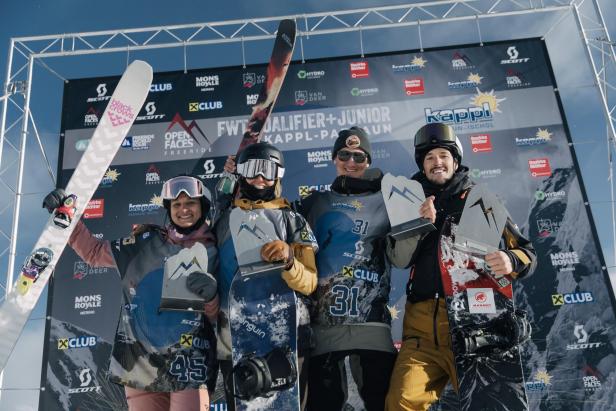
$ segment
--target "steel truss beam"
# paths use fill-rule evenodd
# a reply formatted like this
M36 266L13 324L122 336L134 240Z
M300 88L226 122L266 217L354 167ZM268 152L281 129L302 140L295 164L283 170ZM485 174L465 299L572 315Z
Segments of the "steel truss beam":
M559 23L565 17L573 15L586 47L588 60L594 72L608 125L609 139L616 146L616 108L613 95L616 91L616 56L613 42L609 36L598 0L438 0L395 6L389 6L296 15L234 20L192 24L13 38L10 45L5 84L0 93L2 105L0 128L0 194L0 198L8 199L8 203L0 203L0 258L8 253L8 266L6 280L0 287L10 291L14 273L24 172L29 123L39 138L30 110L30 97L34 65L38 64L62 80L66 80L44 62L44 58L88 55L184 47L185 54L188 47L241 42L242 46L247 42L273 38L275 29L282 18L293 18L298 22L300 48L303 60L303 41L311 36L334 35L338 33L359 32L363 55L362 32L416 26L419 45L423 50L422 26L466 21L473 25L477 33L478 44L483 42L479 21L485 19L543 13L560 13ZM53 181L54 176L40 139L38 146ZM13 213L9 220L5 220L11 206ZM16 163L17 172L10 172Z

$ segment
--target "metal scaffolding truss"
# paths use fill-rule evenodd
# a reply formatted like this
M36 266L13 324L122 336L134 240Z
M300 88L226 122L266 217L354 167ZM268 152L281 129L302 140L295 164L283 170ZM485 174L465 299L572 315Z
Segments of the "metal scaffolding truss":
M184 48L184 57L188 47L228 43L241 43L244 63L243 43L273 38L276 26L283 17L297 20L299 45L302 61L304 58L304 40L314 36L322 36L348 32L359 32L359 39L363 55L362 32L370 30L384 30L402 27L415 27L419 44L422 49L422 26L466 21L476 31L478 43L482 43L481 21L497 17L521 16L526 14L555 13L558 21L543 34L547 36L553 28L567 17L573 16L585 45L588 59L595 74L595 80L600 92L610 140L616 142L616 118L613 94L616 90L613 81L616 77L616 57L613 43L607 30L599 0L439 0L400 5L285 16L281 16L178 25L15 38L11 39L5 84L0 95L2 105L0 129L0 192L6 201L0 203L0 222L7 221L0 226L0 259L8 254L8 266L5 284L0 284L8 293L13 281L21 204L24 194L23 189L25 158L28 138L36 138L36 144L29 145L40 152L51 179L55 181L53 170L47 158L30 109L33 70L36 63L63 80L63 76L55 71L45 61L48 57L83 56L105 53L129 53L133 51L172 48Z

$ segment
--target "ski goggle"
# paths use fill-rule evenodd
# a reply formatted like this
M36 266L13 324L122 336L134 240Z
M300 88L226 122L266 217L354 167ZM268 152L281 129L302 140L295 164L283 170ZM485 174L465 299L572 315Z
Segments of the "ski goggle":
M345 162L349 160L352 157L355 163L360 164L364 163L367 159L367 155L363 152L351 152L347 150L339 150L336 155L339 160Z
M165 200L175 200L183 191L188 197L195 198L205 196L209 201L208 195L209 193L201 181L193 177L187 176L179 176L168 180L162 186L161 197Z
M456 134L450 126L440 123L432 123L420 128L415 135L414 145L416 149L421 149L432 146L436 143L439 143L445 145L456 145Z
M252 179L256 178L260 175L267 180L274 180L277 178L282 178L284 174L285 169L273 161L264 159L250 159L245 162L237 165L237 173L246 178Z

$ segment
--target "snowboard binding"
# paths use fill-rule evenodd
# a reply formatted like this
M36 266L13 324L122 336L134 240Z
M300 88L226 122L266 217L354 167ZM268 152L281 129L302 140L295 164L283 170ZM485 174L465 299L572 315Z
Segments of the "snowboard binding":
M289 347L276 347L264 357L258 357L254 354L250 354L239 360L225 382L227 386L235 380L235 396L245 401L249 401L257 397L266 397L272 391L282 391L292 387L297 379L297 371L293 357L294 354Z
M452 340L454 351L463 353L463 355L471 357L506 356L511 351L529 339L531 335L532 328L526 316L526 312L522 310L516 309L515 312L506 312L501 315L474 328L468 327L458 327L451 330Z

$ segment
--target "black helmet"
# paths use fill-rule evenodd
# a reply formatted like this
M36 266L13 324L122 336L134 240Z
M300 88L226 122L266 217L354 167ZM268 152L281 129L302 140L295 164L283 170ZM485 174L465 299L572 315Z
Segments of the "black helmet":
M463 157L463 148L452 127L443 123L432 123L423 126L416 132L414 140L415 156L415 160L420 170L423 168L423 160L426 154L431 150L435 148L444 148L450 151L454 159L460 164Z
M284 173L284 160L282 152L274 146L266 142L257 142L246 147L237 155L237 173L246 178L255 178L260 175L267 179L272 180L283 177Z

